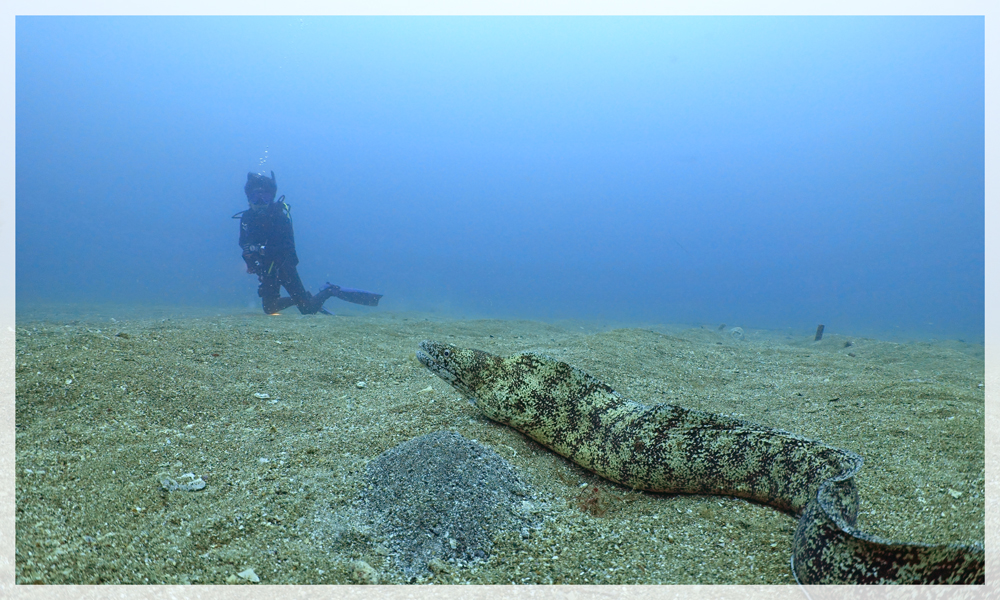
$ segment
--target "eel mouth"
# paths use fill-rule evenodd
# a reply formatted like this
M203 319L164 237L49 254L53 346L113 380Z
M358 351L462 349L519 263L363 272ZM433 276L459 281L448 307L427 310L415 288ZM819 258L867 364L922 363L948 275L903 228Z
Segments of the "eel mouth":
M434 348L440 344L428 340L422 340L419 345L420 349L416 351L416 357L420 363L433 373L451 382L454 378L454 376L437 357L437 352Z
M419 348L416 352L416 356L420 363L429 369L435 372L440 369L440 365L433 359L431 347L434 343L428 340L424 340L419 343Z
M444 372L448 372L448 370L439 356L440 353L446 360L451 354L451 348L439 343L428 340L424 340L419 343L419 349L416 353L416 357L423 365L436 373Z
M447 367L444 361L436 356L440 352L446 360L452 354L452 348L429 340L420 341L420 349L415 352L417 360L430 371L448 383L468 399L470 403L476 404L471 392L460 380L456 373Z

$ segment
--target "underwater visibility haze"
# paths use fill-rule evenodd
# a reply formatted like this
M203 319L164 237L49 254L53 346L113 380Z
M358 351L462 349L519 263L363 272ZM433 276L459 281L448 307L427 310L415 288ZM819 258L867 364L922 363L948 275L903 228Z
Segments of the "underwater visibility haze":
M982 340L984 323L984 19L980 17L198 17L22 17L16 19L16 299L19 307L64 302L243 307L260 312L255 278L245 273L232 214L247 208L243 188L248 171L275 172L279 194L291 205L303 283L314 293L324 281L383 293L380 310L419 310L454 315L541 319L601 319L618 322L705 323L808 331L823 323L829 332Z
M16 111L15 574L17 584L614 584L979 583L985 581L985 547L998 544L986 522L984 17L16 17ZM301 307L335 313L270 318L261 310L286 304L258 290L239 245L247 181L255 202L283 196L294 222L299 275L310 292L336 284ZM815 599L844 592L813 586Z

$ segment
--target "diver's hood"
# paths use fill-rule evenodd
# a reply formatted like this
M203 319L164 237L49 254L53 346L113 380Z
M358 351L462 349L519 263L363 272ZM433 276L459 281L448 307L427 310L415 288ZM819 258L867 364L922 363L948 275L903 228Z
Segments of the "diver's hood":
M250 197L253 192L260 190L269 191L272 200L277 190L275 174L271 170L270 178L257 173L249 172L247 176L247 181L244 190L248 198Z

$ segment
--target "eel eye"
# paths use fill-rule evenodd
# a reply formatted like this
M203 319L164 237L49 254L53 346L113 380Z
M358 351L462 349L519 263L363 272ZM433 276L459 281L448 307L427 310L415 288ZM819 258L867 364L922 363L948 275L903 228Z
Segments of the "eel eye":
M450 349L446 349L442 352L445 357L449 357L451 354L451 353Z

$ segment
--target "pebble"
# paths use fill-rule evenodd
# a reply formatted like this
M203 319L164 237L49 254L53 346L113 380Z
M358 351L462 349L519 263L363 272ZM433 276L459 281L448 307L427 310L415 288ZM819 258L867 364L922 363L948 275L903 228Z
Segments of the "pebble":
M260 580L252 568L247 568L247 569L237 574L237 576L243 579L257 584Z
M366 585L377 585L379 580L377 572L371 565L366 562L361 560L357 560L352 563L351 579L356 583Z
M367 384L363 381L359 381L356 383L356 387L359 388L364 388L366 385Z
M442 575L449 574L450 570L444 561L440 559L435 558L428 562L427 566L430 571L434 574L439 576Z
M258 399L269 399L270 395L267 393L253 393L254 397Z
M202 478L191 473L187 473L179 477L180 482L166 475L162 474L158 477L162 488L167 492L182 491L188 491L186 492L198 491L206 487L206 483Z

